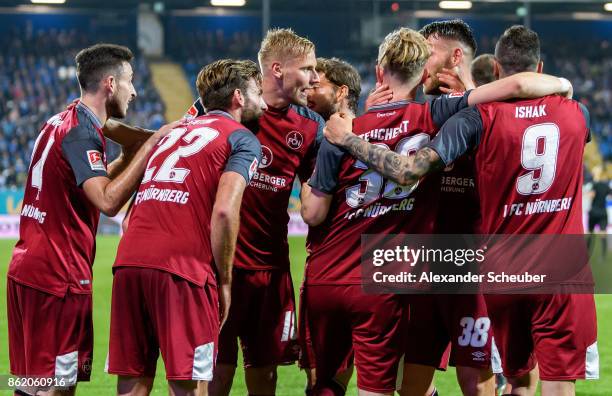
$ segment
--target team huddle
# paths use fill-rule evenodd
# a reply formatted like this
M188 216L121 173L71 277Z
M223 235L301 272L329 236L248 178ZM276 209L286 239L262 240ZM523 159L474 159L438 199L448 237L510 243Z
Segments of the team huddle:
M588 110L572 98L572 86L567 80L543 74L538 35L524 26L513 26L501 34L493 55L476 56L476 44L470 27L461 20L433 22L418 32L404 27L388 34L380 45L376 65L376 88L369 96L364 114L357 116L362 83L356 69L343 60L316 58L314 43L288 29L270 29L262 41L257 64L247 60L219 60L203 67L195 81L199 97L183 118L153 133L112 120L125 117L129 102L135 98L129 48L102 43L81 51L75 58L82 97L47 122L35 143L26 186L19 234L7 277L10 368L13 376L63 379L61 386L16 388L15 395L75 394L77 381L89 381L93 354L92 268L99 212L113 217L133 196L114 265L107 373L117 375L117 395L148 395L152 390L158 358L161 352L171 395L230 395L241 346L249 395L275 395L278 366L297 363L306 373L306 395L343 395L354 370L360 395L437 395L433 373L454 365L464 395L534 395L540 381L543 395L574 395L576 379L598 378L596 313L592 294L436 295L366 294L361 287L361 234L582 234L582 160L584 147L590 138ZM301 215L309 227L306 245L308 256L297 310L290 270L287 209L296 176L301 186ZM503 216L504 205L534 199L571 201L559 210L520 216ZM119 159L106 163L105 136L123 145ZM419 88L429 97L425 102L415 101ZM495 380L503 373L508 385Z

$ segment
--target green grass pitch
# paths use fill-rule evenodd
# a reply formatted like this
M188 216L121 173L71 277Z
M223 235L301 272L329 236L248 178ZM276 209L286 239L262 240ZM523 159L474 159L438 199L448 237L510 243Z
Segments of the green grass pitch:
M94 362L91 382L80 384L77 394L91 396L114 394L115 378L103 372L107 352L112 279L111 268L115 255L119 237L98 237L97 258L94 267L94 316L95 338ZM602 295L597 297L599 336L600 368L600 381L580 381L577 386L577 395L612 395L612 296ZM0 306L0 376L9 372L6 307L6 272L15 240L0 240L0 297L1 301ZM280 367L277 392L278 396L302 395L306 376L295 366ZM297 291L302 278L305 259L304 237L290 238L292 271L294 283ZM461 395L452 369L447 372L436 374L436 384L442 396ZM153 394L167 394L163 365L160 358ZM246 390L241 367L239 366L231 395L246 395ZM354 376L347 394L357 395ZM13 394L8 391L0 391L0 394ZM44 324L41 324L41 331L44 331Z

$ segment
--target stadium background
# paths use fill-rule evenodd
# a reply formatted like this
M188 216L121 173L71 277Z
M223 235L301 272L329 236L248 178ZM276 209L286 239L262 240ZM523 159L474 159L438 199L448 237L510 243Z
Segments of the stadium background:
M418 28L433 20L461 17L474 29L480 53L492 52L497 36L507 27L517 23L528 25L540 34L545 72L567 77L573 84L576 98L586 104L591 113L594 139L585 153L585 182L587 191L591 168L603 165L609 181L612 173L612 12L606 11L602 1L576 0L572 2L546 0L523 2L475 1L469 10L443 10L437 1L338 0L247 0L244 7L212 7L208 0L153 1L142 3L131 0L68 0L64 5L37 5L23 1L0 1L0 239L0 277L4 279L12 248L18 235L18 223L24 184L33 143L43 122L79 95L73 59L79 49L97 42L111 42L127 45L136 52L135 83L139 97L131 104L127 121L142 127L154 129L181 116L196 97L194 79L200 68L214 59L232 57L255 59L262 33L268 27L291 27L317 44L317 56L338 56L355 64L363 79L362 102L374 83L373 71L377 45L385 34L399 26ZM92 384L82 385L81 394L109 394L115 379L102 373L107 346L111 275L110 270L118 241L119 217L101 221L94 282L96 345ZM612 395L612 342L605 338L612 333L612 299L607 296L598 296L602 380L578 386L579 395ZM299 192L295 188L290 209L291 254L294 282L300 283L305 256L303 236L307 229L299 217ZM279 372L279 395L300 394L305 379L294 366ZM0 305L0 375L8 373L5 302ZM452 375L442 373L439 384L443 395L459 394ZM240 372L235 380L235 394L246 394ZM110 145L110 158L118 153L117 145ZM162 381L157 380L156 391L165 393ZM0 281L0 297L5 295L5 281ZM585 193L585 216L590 205ZM608 211L612 220L612 204L609 200Z

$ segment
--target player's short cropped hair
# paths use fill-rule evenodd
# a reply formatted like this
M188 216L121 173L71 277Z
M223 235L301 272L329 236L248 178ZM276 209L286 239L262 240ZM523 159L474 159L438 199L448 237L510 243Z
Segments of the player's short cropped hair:
M344 61L334 57L335 58L317 58L317 62L316 71L319 73L324 73L327 79L338 87L345 85L348 89L348 103L351 110L356 114L358 106L359 98L361 91L361 79L357 70L350 64Z
M262 77L256 63L249 60L244 60L222 59L214 62L203 67L198 74L196 82L196 86L203 105L207 111L216 110L226 110L230 108L234 91L239 88L245 94L250 79L255 79L258 85L261 85Z
M521 25L514 25L506 30L497 42L495 49L495 58L501 66L505 74L509 75L525 71L536 71L540 60L540 41L537 33Z
M93 92L97 91L100 81L105 77L109 75L118 76L123 72L123 62L131 62L134 57L130 49L124 46L112 44L97 44L82 50L76 55L75 59L77 70L77 76L81 89L86 92Z
M473 32L469 25L460 19L452 19L454 20L437 21L427 24L419 32L426 38L432 36L440 38L456 40L466 46L472 51L472 55L476 54L477 46Z
M309 52L314 51L315 46L309 39L299 36L291 29L271 29L266 34L262 41L260 49L258 53L258 59L261 66L268 61L273 60L283 61L288 59L306 56Z
M488 54L482 54L475 58L472 62L470 66L470 70L474 81L477 87L491 82L495 80L494 67L494 61L495 59L494 55L486 53Z
M377 61L379 66L390 71L398 76L403 82L407 82L421 74L430 55L430 50L425 38L418 32L408 28L400 28L388 34L379 47L379 52Z

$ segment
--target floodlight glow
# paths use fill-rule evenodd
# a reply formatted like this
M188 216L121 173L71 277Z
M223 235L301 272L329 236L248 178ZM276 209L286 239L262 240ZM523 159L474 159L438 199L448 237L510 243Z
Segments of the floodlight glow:
M211 0L211 5L214 6L220 6L239 7L243 6L246 4L246 0Z
M31 3L36 4L63 4L67 1L65 0L31 0Z
M471 9L472 7L472 2L470 1L440 1L439 3L439 7L443 9L451 9L460 10Z
M612 3L607 3L605 4L604 5L604 10L609 11L607 12L612 12Z

